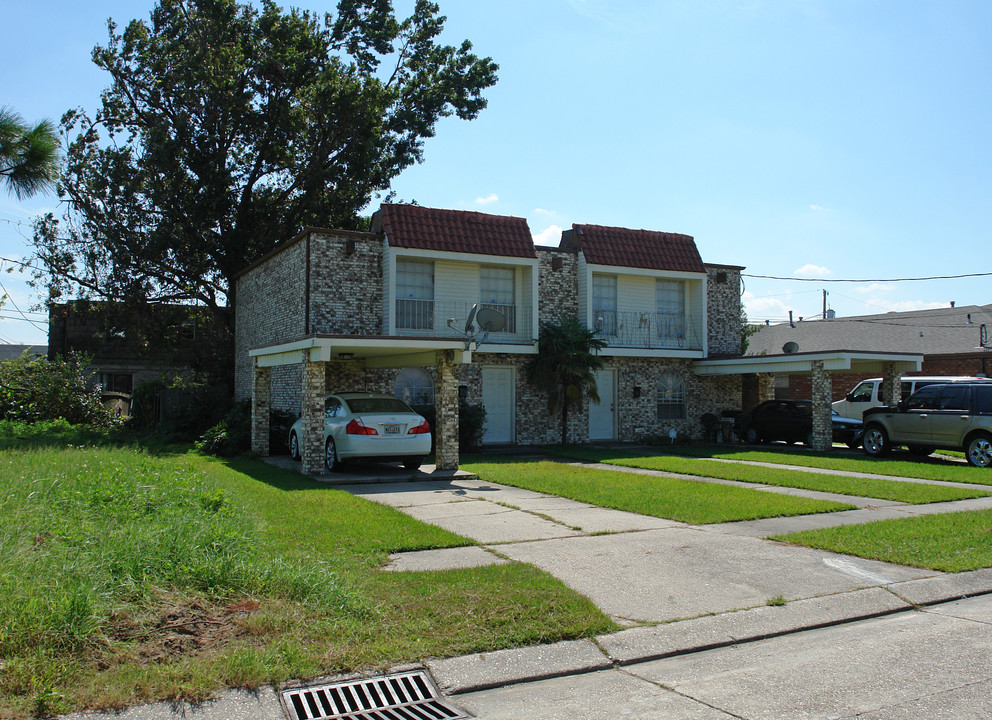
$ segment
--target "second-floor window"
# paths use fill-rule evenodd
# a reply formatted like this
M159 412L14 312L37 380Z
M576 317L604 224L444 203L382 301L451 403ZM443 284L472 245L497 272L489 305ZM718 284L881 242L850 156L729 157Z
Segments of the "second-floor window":
M685 282L678 280L657 280L656 293L658 336L664 339L680 339L685 338Z
M396 263L396 328L401 329L434 329L434 266L432 262L415 261L398 259Z
M481 267L479 279L480 283L480 307L491 309L501 313L505 320L503 332L516 332L515 301L515 286L514 273L513 269L490 267Z
M617 276L594 274L592 278L593 290L593 325L600 335L612 337L617 335Z

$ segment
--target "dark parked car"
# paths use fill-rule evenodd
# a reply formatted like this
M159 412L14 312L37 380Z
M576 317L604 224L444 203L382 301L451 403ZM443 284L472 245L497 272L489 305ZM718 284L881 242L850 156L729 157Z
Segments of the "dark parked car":
M887 455L893 447L906 446L910 453L922 456L930 455L936 448L963 450L969 463L977 467L992 467L992 383L987 381L926 386L893 407L875 407L865 412L864 451L871 457L881 457Z
M751 411L740 416L741 432L740 436L748 443L760 443L779 440L789 443L802 442L809 446L812 445L812 403L808 400L781 399L763 402ZM859 420L841 416L832 410L832 441L843 443L852 449L860 445L863 432L863 423Z

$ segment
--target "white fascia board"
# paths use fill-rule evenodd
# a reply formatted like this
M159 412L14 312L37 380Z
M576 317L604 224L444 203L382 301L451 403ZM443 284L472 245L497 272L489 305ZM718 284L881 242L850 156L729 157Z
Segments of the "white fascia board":
M259 367L272 367L280 365L297 364L303 361L303 350L310 350L310 361L315 362L327 362L343 353L350 353L360 359L376 362L401 362L406 364L394 364L389 367L403 367L411 365L407 356L421 358L426 353L448 350L454 351L454 364L471 363L471 352L464 350L464 341L456 339L382 338L347 337L343 338L308 338L298 341L251 350L248 356L258 358Z
M513 256L504 256L484 254L419 249L415 248L391 247L394 257L401 258L409 258L441 260L485 264L491 265L495 264L500 265L524 266L531 267L536 274L538 267L539 259Z
M538 354L538 349L536 344L513 344L491 343L481 343L476 347L475 352L481 352L493 354L525 354L527 355Z
M607 347L596 351L599 356L626 357L652 358L659 359L700 359L704 357L703 351L697 350L678 350L654 348L635 348Z
M707 277L706 273L700 273L680 271L674 271L645 268L638 268L623 266L617 266L594 264L587 264L590 273L598 273L620 275L632 275L654 277L660 279L676 279L703 280Z
M733 375L755 373L771 373L786 374L811 372L812 361L821 361L825 371L850 371L858 364L894 363L901 372L919 372L922 365L922 355L871 353L832 353L827 352L806 354L801 356L782 355L778 356L752 356L715 360L703 360L694 364L694 371L697 375L704 376Z

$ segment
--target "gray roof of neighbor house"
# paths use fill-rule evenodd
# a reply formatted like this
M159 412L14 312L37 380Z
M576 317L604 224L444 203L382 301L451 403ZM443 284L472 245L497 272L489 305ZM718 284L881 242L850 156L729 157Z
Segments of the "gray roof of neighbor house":
M19 358L26 350L30 356L47 357L48 345L27 345L5 344L0 344L0 361L5 361Z
M501 256L537 258L534 242L526 220L522 218L486 214L472 211L450 210L398 204L384 204L372 217L372 232L384 232L391 246L408 248Z
M604 265L699 273L705 274L706 270L692 236L682 234L582 224L573 224L572 229L563 233L560 247L582 250L588 263Z
M961 306L909 312L892 312L884 314L800 321L796 320L793 328L787 323L761 327L750 339L746 355L780 355L786 342L797 342L799 352L852 351L900 352L936 355L970 353L980 350L981 326L986 325L988 333L992 337L992 304L983 306Z

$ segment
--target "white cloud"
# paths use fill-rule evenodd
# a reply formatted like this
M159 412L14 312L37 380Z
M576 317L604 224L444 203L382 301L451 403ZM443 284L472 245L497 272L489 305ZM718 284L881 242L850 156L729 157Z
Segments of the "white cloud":
M534 213L540 215L555 215L556 213L555 211L543 209L544 208L535 208Z
M476 204L484 205L493 203L499 200L498 196L494 192L485 197L479 197L475 199Z
M533 238L535 245L546 246L556 246L559 244L562 231L562 228L556 225L552 225L538 234L534 234Z
M872 312L877 312L879 306L884 307L885 311L892 312L906 312L923 310L944 308L949 307L949 302L915 300L892 302L888 302L882 299L875 298L865 304L873 309Z
M812 204L809 206L810 210L817 211L822 211L826 209L822 206L816 204Z
M885 293L893 291L896 285L892 284L875 283L865 286L860 286L855 288L855 291L862 294L875 293Z
M777 297L763 297L757 298L749 291L745 291L742 299L750 322L755 323L769 319L773 322L781 322L788 319L789 310L795 310L792 305L788 304Z
M794 271L794 275L804 277L823 277L832 274L832 271L825 267L809 264L807 264Z

